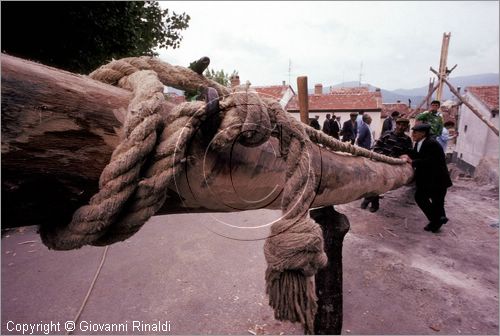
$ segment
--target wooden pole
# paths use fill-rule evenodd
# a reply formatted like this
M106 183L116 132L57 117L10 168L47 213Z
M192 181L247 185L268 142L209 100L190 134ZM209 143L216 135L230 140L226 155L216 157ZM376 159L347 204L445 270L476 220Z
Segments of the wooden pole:
M73 212L88 201L97 192L99 177L119 142L122 125L131 96L129 91L98 82L89 78L2 54L1 64L2 192L2 223L4 227L32 225L65 226L70 222ZM210 212L229 212L264 208L280 209L286 165L283 157L279 156L280 140L272 137L266 144L253 148L237 144L229 150L220 152L207 150L205 141L192 141L188 155L192 159L186 169L167 192L167 201L156 214ZM413 171L410 165L390 165L363 158L334 152L320 146L313 146L311 154L312 163L320 181L319 191L311 207L317 207L347 203L360 198L367 193L380 194L408 183L412 179ZM161 113L165 120L174 105L165 101ZM372 176L375 171L380 178ZM386 176L392 177L388 182Z
M439 75L438 87L436 95L436 100L440 100L442 99L444 79L446 78L447 74L446 75L447 61L448 52L450 37L451 37L451 33L443 33L443 37L441 53L440 60L439 71L440 77Z
M297 79L298 99L299 103L300 117L301 122L307 124L305 125L309 125L309 121L308 94L308 89L307 76L298 76Z
M429 82L428 89L428 94L426 98L427 98L426 103L426 109L428 109L430 104L430 98L435 89L434 88L434 78L431 78Z
M438 72L431 67L430 70L434 73L447 84L453 94L465 105L482 121L498 136L499 136L499 130L488 120L474 107L463 98L460 94L448 80L440 75Z
M429 99L436 90L437 89L439 85L438 84L434 86L434 89L433 87L431 91L430 89L427 95L416 108L415 111L418 111L425 103L429 101Z
M343 240L350 227L348 218L344 215L336 211L333 206L329 206L312 210L310 212L311 217L321 226L323 232L325 251L328 257L328 263L326 267L318 271L315 278L318 301L318 310L315 317L314 328L314 333L318 335L340 335L342 329L343 309L343 285L342 254Z

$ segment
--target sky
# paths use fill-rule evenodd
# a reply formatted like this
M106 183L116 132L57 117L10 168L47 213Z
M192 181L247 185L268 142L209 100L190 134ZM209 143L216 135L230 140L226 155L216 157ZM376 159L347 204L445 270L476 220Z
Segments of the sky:
M179 48L158 50L161 59L171 64L185 66L203 56L211 58L210 68L230 73L236 70L242 83L249 81L253 86L278 85L284 81L296 88L296 77L307 76L309 89L320 82L324 87L350 81L361 81L387 90L408 89L426 86L433 75L428 68L438 69L444 32L451 33L448 55L448 68L458 64L450 77L499 72L499 1L491 1L286 1L166 1L159 4L173 12L189 14L191 18L188 29L182 32L183 39Z

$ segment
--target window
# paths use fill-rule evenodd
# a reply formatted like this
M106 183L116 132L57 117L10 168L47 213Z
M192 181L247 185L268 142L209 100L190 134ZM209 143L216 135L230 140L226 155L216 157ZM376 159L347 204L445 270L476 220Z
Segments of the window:
M464 133L467 132L467 125L465 125L464 129Z

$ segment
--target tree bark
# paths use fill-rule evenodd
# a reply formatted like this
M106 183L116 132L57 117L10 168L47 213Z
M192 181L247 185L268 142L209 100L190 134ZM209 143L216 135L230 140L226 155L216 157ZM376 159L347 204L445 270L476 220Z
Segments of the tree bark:
M97 190L100 173L109 161L112 151L119 142L120 130L131 95L128 91L97 82L85 76L70 73L2 54L2 218L4 226L41 225L66 225L77 208L87 203ZM237 144L228 152L210 152L198 136L189 149L190 164L167 192L167 200L157 214L185 212L228 212L260 208L279 209L285 177L285 160L279 156L279 140L274 138L254 149ZM379 194L406 184L411 180L413 172L409 165L395 166L328 150L316 145L310 156L320 181L317 195L311 207L315 207L346 203L371 194ZM162 107L161 115L166 116L174 105L167 102Z

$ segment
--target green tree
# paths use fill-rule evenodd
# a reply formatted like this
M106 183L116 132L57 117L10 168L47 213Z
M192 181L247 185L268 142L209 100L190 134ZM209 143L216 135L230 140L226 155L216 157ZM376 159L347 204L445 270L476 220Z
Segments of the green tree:
M162 10L157 2L129 1L109 1L75 2L64 1L60 2L1 2L2 51L12 55L37 61L73 72L88 73L111 60L126 57L149 55L157 56L154 48L178 48L182 39L181 31L189 27L190 16L184 13L180 14L170 13L168 9Z
M238 72L235 70L232 71L234 72L230 75L222 70L216 70L207 68L202 75L209 79L210 79L224 86L229 87L232 85L230 80L232 76L237 76ZM184 95L187 101L193 101L198 99L202 91L196 90L194 91L185 91ZM196 62L192 62L189 67L194 70L193 68Z
M204 74L205 77L213 80L224 86L229 87L231 83L230 79L231 79L232 76L237 76L238 72L235 70L232 71L234 72L230 75L222 70L207 69Z

